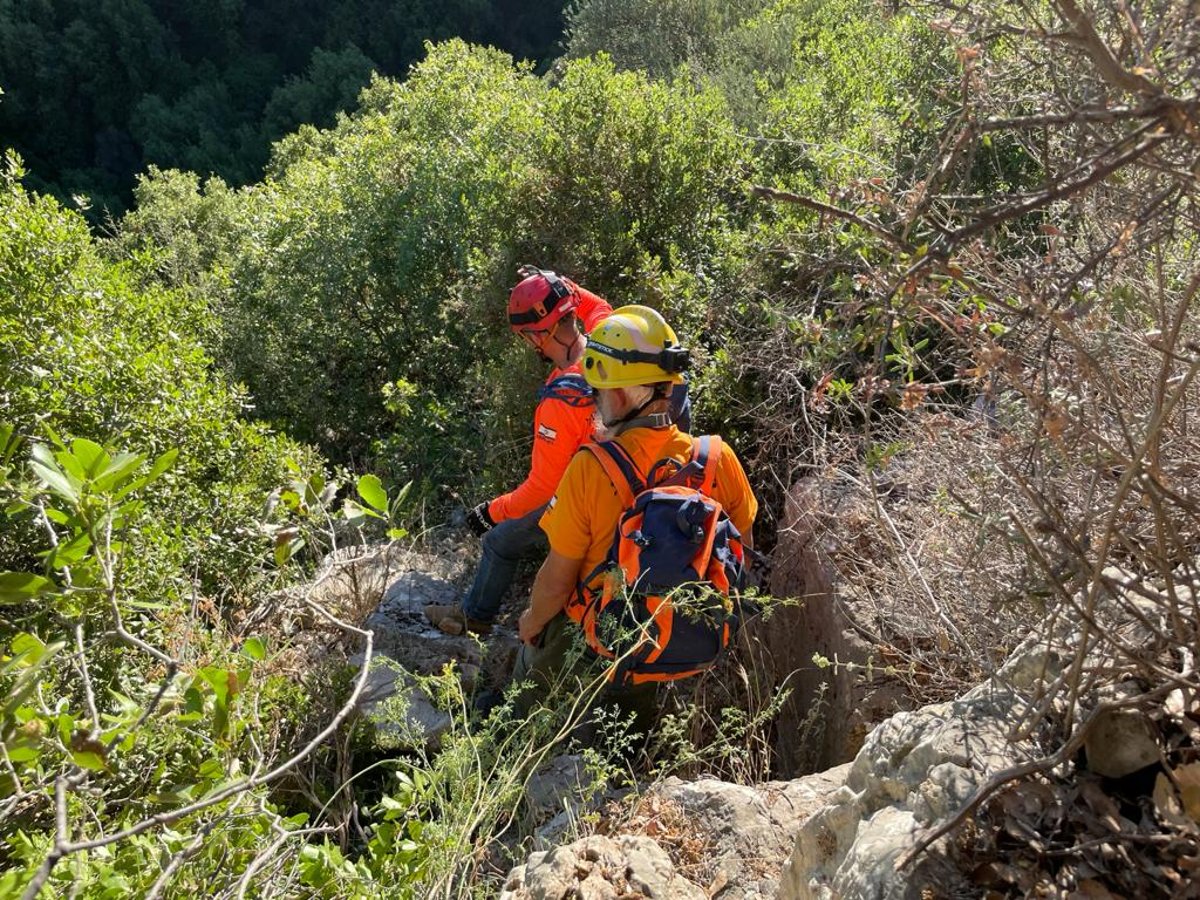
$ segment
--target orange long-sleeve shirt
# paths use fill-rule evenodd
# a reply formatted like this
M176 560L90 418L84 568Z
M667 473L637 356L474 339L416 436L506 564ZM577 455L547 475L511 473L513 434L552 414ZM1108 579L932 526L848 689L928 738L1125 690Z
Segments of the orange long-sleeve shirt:
M549 396L540 401L535 409L530 469L524 481L514 489L492 500L487 508L494 522L522 517L548 503L569 463L580 446L591 438L595 425L593 404L576 405L555 396ZM603 319L612 313L612 307L606 300L564 278L580 295L580 303L576 310L585 332L589 332ZM553 369L546 381L546 385L564 375L572 374L582 376L581 366L577 363L564 369Z

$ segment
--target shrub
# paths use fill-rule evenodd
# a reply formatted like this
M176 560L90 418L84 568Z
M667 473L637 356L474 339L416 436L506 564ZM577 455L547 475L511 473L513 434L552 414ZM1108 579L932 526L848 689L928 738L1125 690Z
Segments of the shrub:
M267 494L286 478L285 457L311 462L311 451L240 418L249 401L212 372L200 337L214 328L212 314L199 295L148 284L141 266L154 267L152 256L116 266L101 258L81 216L62 209L55 201L30 195L19 186L20 169L12 158L0 180L0 395L7 422L26 437L87 436L105 442L116 439L144 454L157 455L175 446L181 450L180 461L149 503L156 513L130 537L138 551L130 555L130 578L154 585L157 600L181 600L195 588L219 594L256 564L264 544L253 528ZM18 565L29 562L40 539L37 524L26 521L0 533L5 557ZM165 571L175 573L168 583L156 577Z

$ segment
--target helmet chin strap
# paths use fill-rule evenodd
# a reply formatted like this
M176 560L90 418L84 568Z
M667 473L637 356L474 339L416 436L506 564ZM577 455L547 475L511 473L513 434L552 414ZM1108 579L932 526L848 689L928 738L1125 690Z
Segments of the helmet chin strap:
M577 331L575 336L571 341L567 342L560 340L557 329L550 335L552 340L567 351L566 356L565 365L568 366L575 362L581 357L585 343L580 341L581 334ZM537 351L543 361L551 363L553 365L557 365L556 361L550 357L539 347ZM578 344L578 353L572 353L572 350L576 349Z
M664 428L671 425L670 415L666 412L660 412L642 416L643 412L647 407L663 398L654 393L651 397L638 407L610 422L604 415L600 418L607 429L615 429L615 434L619 434L632 428L639 427Z

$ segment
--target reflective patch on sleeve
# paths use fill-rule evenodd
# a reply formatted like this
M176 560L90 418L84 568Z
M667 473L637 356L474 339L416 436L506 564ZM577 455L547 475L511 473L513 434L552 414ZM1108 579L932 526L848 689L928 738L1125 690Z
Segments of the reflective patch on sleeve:
M557 497L555 494L550 500L547 507L547 510L554 508L557 502Z
M544 425L539 425L538 430L538 436L552 443L557 437L557 431Z

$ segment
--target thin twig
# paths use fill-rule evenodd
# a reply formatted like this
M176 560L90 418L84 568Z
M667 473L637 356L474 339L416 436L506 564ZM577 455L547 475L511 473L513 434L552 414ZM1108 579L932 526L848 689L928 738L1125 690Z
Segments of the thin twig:
M101 848L137 835L159 826L172 823L237 795L272 782L295 767L329 737L354 710L367 681L369 664L373 654L373 631L360 629L342 621L318 604L306 598L309 606L342 629L365 638L364 661L350 696L331 722L308 743L289 759L267 772L243 779L204 799L177 809L163 812L147 818L123 830L101 838L85 841L71 842L66 839L65 800L60 798L59 803L62 822L55 845L22 896L22 900L33 900L44 885L55 865L67 854ZM57 783L59 794L63 791L64 778L60 778Z
M908 866L938 840L957 828L968 816L999 789L1010 782L1041 772L1051 770L1069 761L1084 744L1092 727L1103 715L1118 709L1139 705L1147 701L1156 699L1168 691L1166 685L1155 690L1118 701L1101 702L1075 731L1067 742L1054 754L1004 769L988 779L952 817L940 825L926 832L914 846L899 857L894 865L897 872Z
M904 249L911 249L898 237L882 226L850 211L794 193L764 186L756 185L751 188L751 194L757 197L796 204L817 212L853 223L895 246Z

